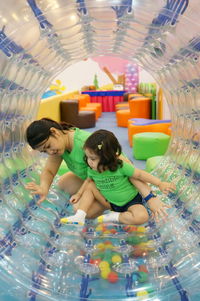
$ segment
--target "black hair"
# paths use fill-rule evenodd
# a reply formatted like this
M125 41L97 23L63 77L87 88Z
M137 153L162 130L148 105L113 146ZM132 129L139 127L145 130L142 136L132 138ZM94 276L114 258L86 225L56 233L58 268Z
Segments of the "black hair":
M100 173L103 170L109 169L111 171L115 171L117 170L120 165L120 168L123 164L122 160L118 158L120 155L122 150L118 140L115 135L111 132L106 130L101 129L96 131L89 136L85 142L84 147L84 149L89 149L95 153L100 159L97 169Z
M51 119L47 118L42 118L42 119L34 121L29 125L26 131L26 137L27 141L32 148L35 149L48 139L51 136L53 136L53 132L52 134L51 129L52 127L57 129L63 132L64 134L64 130L69 130L73 128L74 128L74 126L65 122L61 122L59 123Z

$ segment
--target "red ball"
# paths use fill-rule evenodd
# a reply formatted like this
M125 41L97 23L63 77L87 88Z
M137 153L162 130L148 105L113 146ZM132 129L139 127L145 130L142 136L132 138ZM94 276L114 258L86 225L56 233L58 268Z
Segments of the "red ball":
M141 273L142 272L148 273L147 267L144 265L139 265L138 269Z
M99 265L101 261L101 258L97 258L93 260L93 262L95 265Z
M118 274L114 272L110 272L108 275L108 276L107 280L111 283L116 283L118 280Z
M104 241L105 246L106 245L110 245L108 244L112 245L112 242L108 240Z

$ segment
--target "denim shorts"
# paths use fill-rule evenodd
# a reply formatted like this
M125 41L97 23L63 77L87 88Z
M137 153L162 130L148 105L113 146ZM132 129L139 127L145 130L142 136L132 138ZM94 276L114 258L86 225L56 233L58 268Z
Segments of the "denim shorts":
M130 206L138 204L143 205L143 200L142 196L138 193L133 199L123 206L118 206L114 204L110 203L110 205L113 211L118 212L123 212L127 211Z

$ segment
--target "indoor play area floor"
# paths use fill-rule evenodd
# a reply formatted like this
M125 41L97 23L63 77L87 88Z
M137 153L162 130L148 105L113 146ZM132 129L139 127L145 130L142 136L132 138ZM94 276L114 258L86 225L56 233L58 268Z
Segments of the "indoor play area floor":
M124 127L118 127L116 123L116 113L114 112L102 112L102 116L96 122L96 127L87 129L86 130L90 132L93 132L100 129L106 129L114 133L118 139L122 147L123 152L127 155L127 156L134 164L137 168L141 169L145 169L146 160L136 160L133 156L132 151L132 147L130 147L128 139L128 129Z

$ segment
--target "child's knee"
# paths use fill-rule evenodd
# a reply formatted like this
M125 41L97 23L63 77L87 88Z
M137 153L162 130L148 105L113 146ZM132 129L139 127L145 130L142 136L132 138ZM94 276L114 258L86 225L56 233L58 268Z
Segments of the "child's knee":
M69 172L61 176L60 177L58 180L57 184L58 186L61 190L65 190L67 181L68 181L68 178L69 180L72 175L73 177L73 173L71 172Z
M149 215L145 207L141 206L138 207L140 208L134 208L134 211L132 211L132 219L134 224L143 224L147 222L149 218Z
M140 224L146 223L149 219L149 215L146 209L139 211L137 214L138 223L142 223Z

